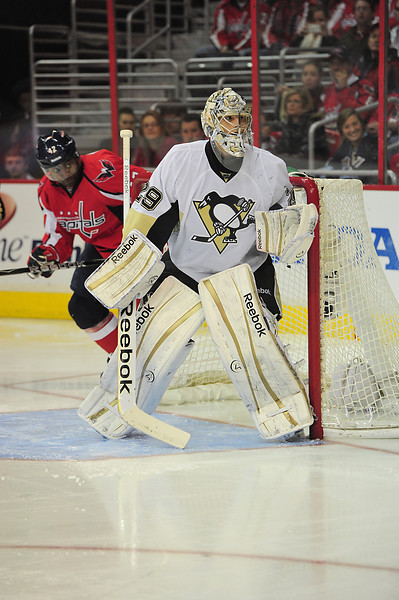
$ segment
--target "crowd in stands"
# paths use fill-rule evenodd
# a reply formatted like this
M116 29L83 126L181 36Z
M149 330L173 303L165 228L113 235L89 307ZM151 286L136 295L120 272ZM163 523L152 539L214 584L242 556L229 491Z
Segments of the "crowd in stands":
M379 0L303 0L277 1L265 0L259 3L260 53L265 56L277 55L285 47L307 49L324 48L329 56L324 69L320 60L301 60L301 79L277 86L275 90L275 104L260 116L260 146L280 156L291 166L306 170L309 155L308 134L311 125L323 120L315 129L313 155L317 157L316 166L327 173L329 169L377 169L378 158L379 42ZM131 107L123 106L119 112L119 128L132 128L131 159L133 164L154 169L173 145L204 138L199 114L194 114L177 97L148 107L144 113L137 115ZM31 138L29 88L25 86L15 90L16 108L10 115L0 107L0 178L27 179L41 176L33 159L34 142ZM250 0L222 0L216 7L208 44L197 48L196 57L247 56L251 53ZM387 60L387 90L389 98L387 127L388 143L388 166L397 165L399 148L399 0L389 0L389 44ZM101 140L99 148L112 149L112 138ZM361 177L366 182L376 181L376 177Z
M12 105L0 103L0 178L19 179L30 179L41 177L41 171L34 157L34 141L32 137L31 108L31 95L30 82L24 79L18 82L11 91L11 96L14 100Z

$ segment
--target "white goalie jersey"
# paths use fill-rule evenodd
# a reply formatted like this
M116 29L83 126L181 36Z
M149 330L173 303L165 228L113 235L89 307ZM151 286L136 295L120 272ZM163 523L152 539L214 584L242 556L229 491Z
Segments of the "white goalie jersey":
M241 169L236 173L226 170L218 163L219 169L215 167L215 158L207 141L198 141L174 146L168 153L157 168L130 211L127 227L141 229L140 224L146 223L146 235L156 219L165 220L165 227L170 226L167 215L175 214L174 228L168 240L171 259L179 269L198 282L202 278L242 263L248 263L253 272L261 266L268 256L256 250L255 211L268 211L274 204L284 208L288 205L292 190L285 163L279 158L264 150L247 145Z

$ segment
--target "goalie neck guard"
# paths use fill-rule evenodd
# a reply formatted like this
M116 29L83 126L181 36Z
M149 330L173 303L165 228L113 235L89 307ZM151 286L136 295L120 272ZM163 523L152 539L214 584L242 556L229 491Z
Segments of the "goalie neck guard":
M53 130L51 134L40 136L37 142L35 156L41 167L45 170L51 168L69 160L74 157L79 157L79 153L77 152L74 139L61 130Z
M252 121L251 110L244 98L235 92L230 88L225 88L215 92L208 98L201 116L202 125L205 135L218 144L219 147L227 153L235 157L243 157L245 150L245 143L252 145L253 141L252 130ZM231 116L238 116L238 122L236 126L232 128L230 124L225 118Z

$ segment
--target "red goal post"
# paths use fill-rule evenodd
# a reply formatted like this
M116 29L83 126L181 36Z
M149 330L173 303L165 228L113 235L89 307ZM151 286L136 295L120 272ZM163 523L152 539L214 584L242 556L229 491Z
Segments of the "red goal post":
M323 431L321 413L321 367L320 358L321 354L320 339L321 324L320 309L320 267L318 259L320 255L320 245L319 222L314 230L314 239L308 253L307 262L313 268L308 268L307 277L308 327L308 356L309 374L308 393L315 417L315 421L310 430L310 437L313 439L323 439ZM304 177L291 176L290 180L293 186L305 189L307 199L307 203L314 203L320 215L320 201L319 190L314 180L310 178Z
M316 418L310 432L312 438L352 435L367 437L399 437L399 304L390 287L374 247L364 208L362 182L354 179L319 179L291 176L297 203L313 202L318 209L319 219L313 243L306 257L289 266L274 261L284 317L279 323L279 335L290 358L307 387ZM177 372L163 400L167 403L221 400L238 398L220 362L205 324L195 337L196 343L187 360Z

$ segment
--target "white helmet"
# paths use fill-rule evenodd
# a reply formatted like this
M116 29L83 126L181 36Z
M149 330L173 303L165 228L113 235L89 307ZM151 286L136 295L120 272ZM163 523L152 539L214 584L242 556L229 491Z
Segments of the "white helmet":
M215 92L208 98L201 116L202 125L205 135L215 142L227 153L235 157L243 157L245 150L244 143L252 145L253 141L252 130L252 121L251 110L244 98L235 92L230 88L225 88ZM223 124L224 118L230 115L239 115L239 125L232 129L226 128L227 123Z

